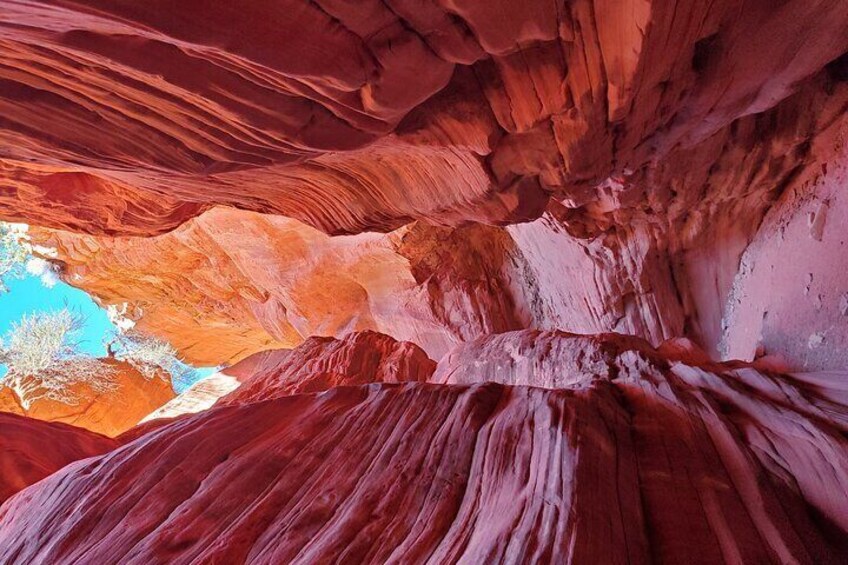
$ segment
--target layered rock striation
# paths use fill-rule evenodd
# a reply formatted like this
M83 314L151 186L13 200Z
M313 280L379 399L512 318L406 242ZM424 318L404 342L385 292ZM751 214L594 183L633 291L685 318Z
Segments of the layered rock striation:
M840 325L843 271L833 268L841 251L837 189L842 183L848 87L839 80L838 65L825 70L800 91L764 113L740 118L702 143L672 152L668 161L653 167L647 181L633 175L607 184L607 204L577 208L553 201L536 221L501 227L474 224L450 228L417 222L388 233L330 237L294 219L216 208L164 235L153 238L109 238L44 229L31 232L40 244L55 249L64 279L98 297L104 304L131 305L129 312L146 331L169 339L189 360L204 365L230 364L263 349L295 346L310 335L342 337L352 331L375 330L421 345L432 358L439 358L457 344L493 333L528 328L590 333L613 331L640 335L655 345L682 334L699 342L713 358L754 358L758 349L784 353L790 366L802 370L842 367ZM796 315L774 313L797 295L805 312L803 346L790 345ZM749 297L771 295L777 302L754 306ZM761 253L771 253L755 277L750 274ZM815 277L814 291L806 292L807 276ZM794 267L787 269L778 263L786 257ZM795 229L782 227L793 216ZM773 317L759 330L768 310ZM829 340L813 337L828 332ZM768 246L786 240L785 247Z
M596 0L500 2L367 2L356 9L333 0L254 5L246 9L185 4L7 1L0 23L0 40L6 54L0 67L1 217L62 230L53 235L67 280L110 303L134 302L154 334L174 341L189 359L206 364L233 363L263 349L295 346L310 335L333 336L370 329L415 342L437 359L457 344L493 333L526 328L591 333L614 331L639 335L654 344L685 334L715 358L754 357L757 350L783 351L791 367L805 370L841 368L839 302L846 281L826 264L805 264L809 257L837 257L842 236L825 227L818 206L838 204L827 187L840 186L848 97L848 12L840 2L655 2L637 0L614 6ZM802 325L809 347L789 343L795 316L765 302L743 312L736 307L765 288L783 305L809 272L822 287L811 294ZM771 241L782 222L802 207L788 250L799 273L765 277L778 258ZM807 214L818 214L814 238L803 234ZM765 265L752 280L749 271L755 262Z
M409 382L425 382L433 375L436 365L418 346L408 342L399 342L387 335L368 331L349 334L343 339L311 337L294 349L269 350L256 353L239 362L195 383L181 394L145 417L141 423L204 411L214 405L241 404L309 392L318 392L335 387L378 382L394 383ZM133 437L146 428L129 432Z
M696 364L696 351L678 342L657 351L641 340L611 336L588 337L516 331L469 345L436 371L436 381L504 381L496 368L512 362L511 385L494 382L471 385L408 383L341 386L322 392L255 400L248 397L163 425L106 455L67 468L16 496L0 509L0 549L5 562L96 560L189 562L193 561L310 562L335 559L353 562L491 560L625 563L658 561L676 563L757 562L839 563L848 555L844 535L848 530L846 396L843 374L782 375L743 364Z
M7 413L0 413L0 504L22 489L41 480L69 464L75 461L102 454L117 447L118 442L107 437L82 429L59 423L50 423L35 419Z
M116 441L5 414L0 423L24 430L20 461L0 458L0 469L15 469L4 497L30 484L0 507L0 561L7 563L293 562L844 563L848 558L848 389L845 384L848 284L843 264L848 121L848 7L841 1L468 0L260 1L250 3L74 0L5 0L0 21L0 218L33 224L28 233L65 280L126 313L139 330L171 342L189 363L228 367L153 413L167 398L136 416L137 398L117 411L90 408L59 417L117 433L150 414ZM31 450L48 429L67 439L49 458ZM21 414L28 403L0 391L0 405Z
M353 333L341 339L311 337L295 350L272 350L255 355L230 368L228 372L238 377L243 382L234 392L222 399L221 404L244 404L303 393L318 392L337 387L379 382L383 383L428 382L437 366L420 348L410 342L399 342L388 336L372 332Z
M330 0L307 4L295 1L244 7L121 3L7 1L0 25L4 54L0 103L3 124L4 214L44 225L119 235L162 233L217 203L289 216L331 233L393 229L412 220L507 222L539 216L551 195L581 213L602 207L612 187L598 184L633 172L641 177L676 148L694 146L739 118L770 109L848 49L848 15L839 2L752 2L742 9L733 1L673 4L635 0L617 6L590 0L566 3L534 0L528 3L464 1L423 5L403 1L369 2L356 8Z

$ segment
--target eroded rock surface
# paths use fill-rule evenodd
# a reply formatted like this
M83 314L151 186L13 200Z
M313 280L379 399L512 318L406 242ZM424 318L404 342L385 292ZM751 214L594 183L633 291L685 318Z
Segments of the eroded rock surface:
M744 363L699 365L682 359L694 352L678 342L669 358L640 340L618 336L587 337L517 331L476 345L480 363L462 367L479 381L499 379L495 369L506 345L523 352L513 382L549 385L555 367L543 360L559 356L562 388L552 389L491 383L470 386L417 383L357 385L254 402L249 399L178 419L102 457L75 465L20 493L0 509L0 554L5 562L69 562L79 558L140 563L162 560L179 563L195 560L282 562L346 561L351 562L490 560L629 563L799 562L840 564L848 555L844 534L848 531L848 448L845 374L813 374L799 378L758 370ZM464 354L447 361L454 379Z
M111 437L117 436L136 425L148 414L174 398L175 394L168 376L147 377L127 363L108 358L96 360L113 368L108 375L110 386L108 390L98 390L86 382L80 382L71 386L66 395L68 399L62 400L43 394L45 390L31 386L24 386L19 392L5 386L0 393L0 411L10 412L49 422L60 422L93 431Z
M307 392L323 391L334 387L376 382L396 383L405 382L425 382L431 377L436 365L420 348L408 342L399 342L388 336L368 331L351 334L342 339L314 337L308 339L295 349L267 350L252 355L230 367L197 382L175 398L143 419L142 423L206 410L220 401L220 405L253 402Z
M834 321L844 272L833 268L841 251L837 190L845 163L844 137L848 131L848 89L828 67L798 92L764 113L740 118L696 146L675 149L645 177L635 174L604 183L605 203L574 208L571 203L550 202L539 220L502 227L474 224L453 228L417 222L390 233L331 237L294 219L216 208L164 235L153 238L110 238L48 230L31 231L37 242L56 250L64 278L110 304L130 303L142 329L170 340L191 362L207 365L233 363L259 350L295 346L311 334L340 337L351 331L375 330L421 345L432 358L439 358L457 344L493 333L528 328L590 333L613 331L640 335L655 345L682 334L700 343L713 358L751 357L747 338L736 337L756 324L734 313L755 251L785 231L776 219L799 207L816 183L822 187L808 213L798 213L798 234L778 255L791 260L793 272L759 281L756 296L770 295L785 306L796 289L791 281L809 272L818 276L803 333L830 332L822 348L800 358L799 369L839 368L842 328ZM769 341L771 350L795 347L776 334L793 335L792 316L773 317L775 339ZM807 223L820 207L813 236ZM821 267L804 266L817 256ZM821 313L816 301L820 293L825 306ZM832 213L828 229L825 201ZM721 344L738 342L733 351Z
M263 349L295 346L310 335L335 336L370 329L415 342L436 359L460 342L524 327L594 333L613 331L637 334L654 344L685 334L718 360L735 334L746 333L734 355L750 356L750 342L765 331L767 350L787 345L798 368L839 368L843 338L831 310L804 315L805 353L788 341L793 318L763 304L744 315L731 312L747 276L741 257L752 241L769 241L776 233L763 216L804 190L825 167L841 168L848 102L848 11L841 2L656 2L546 1L508 2L367 2L356 9L337 1L261 3L246 8L182 5L14 0L4 3L0 32L5 58L0 69L1 217L95 235L150 236L178 230L153 242L88 238L58 247L69 281L110 302L134 301L147 312L153 333L172 340L189 359L206 364L232 363ZM830 257L840 252L823 213L817 215L811 240ZM843 273L820 273L822 303L836 304ZM788 282L758 279L750 283L787 302ZM271 218L212 209L215 205L266 213ZM773 316L760 332L754 319L768 309ZM355 239L322 237L320 233L357 235ZM800 242L793 252L809 256Z
M93 233L150 234L168 230L216 203L290 216L331 233L394 229L410 220L506 222L539 216L551 195L576 207L609 201L600 182L629 171L643 174L675 147L700 143L738 118L771 108L848 49L848 13L840 2L747 2L742 10L736 1L667 3L636 0L617 5L596 1L464 1L431 4L371 1L356 7L330 0L305 4L296 0L243 6L120 2L49 2L14 0L5 2L0 27L4 58L0 72L5 216Z
M575 387L583 383L590 384L594 378L614 379L618 373L617 359L624 351L651 354L653 348L645 341L634 337L610 334L594 335L578 335L561 332L522 331L499 334L480 338L457 347L441 360L430 382L445 384L461 384L466 385L488 381L511 385L526 385L554 389Z
M724 312L723 351L727 357L750 359L763 354L782 355L787 366L799 371L848 366L848 333L845 329L848 318L848 281L844 267L848 237L848 201L844 190L848 187L848 147L845 142L848 129L834 127L815 150L823 156L817 168L786 192L770 210L751 245L745 251Z
M31 223L33 242L56 250L51 258L64 279L107 304L123 305L140 330L170 341L190 363L233 366L121 436L123 447L59 471L0 506L0 561L12 563L119 562L448 562L547 561L581 563L843 563L848 561L848 395L846 365L848 278L843 262L848 120L848 9L844 1L454 0L179 2L5 0L0 22L0 218ZM0 396L0 407L24 411L14 397ZM783 370L832 370L787 375Z
M7 413L0 413L0 504L17 492L57 471L72 462L104 453L117 447L118 443L114 440L87 430L59 423L50 423L35 419Z
M178 395L140 420L139 425L154 420L173 418L185 414L196 413L207 409L214 405L219 399L235 390L241 383L237 378L230 376L223 372L217 372L194 383Z
M409 261L397 249L399 235L364 234L333 238L292 219L217 208L170 233L156 238L123 238L114 240L57 232L42 235L44 244L58 249L66 280L89 291L106 304L128 304L128 316L137 318L137 328L167 338L187 360L200 365L231 364L259 351L275 348L293 348L312 335L342 337L351 331L378 330L423 345L440 357L453 343L453 334L433 315L427 293L414 279ZM454 246L456 251L472 254L476 238L470 235ZM478 333L488 326L471 322ZM472 273L467 276L482 278L484 273ZM469 325L457 319L456 325Z
M437 365L420 348L410 342L399 342L388 336L372 332L362 332L349 335L342 339L312 337L294 350L267 351L255 355L228 369L228 373L236 376L243 384L222 400L221 404L242 404L302 393L317 392L337 387L377 382L389 383L426 382L431 377Z

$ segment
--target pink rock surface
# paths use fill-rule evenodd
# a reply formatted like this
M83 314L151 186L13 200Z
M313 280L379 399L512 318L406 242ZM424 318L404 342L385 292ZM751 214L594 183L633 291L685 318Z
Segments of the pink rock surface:
M591 335L578 335L559 332L524 331L499 334L480 338L457 347L440 361L430 382L444 384L471 384L489 381L512 385L527 385L554 389L569 388L591 383L593 379L613 379L619 369L614 362L623 351L653 351L649 344L638 338L613 334Z
M56 248L64 278L110 304L131 303L131 311L145 312L138 322L141 328L170 340L190 361L204 365L230 364L263 349L295 346L310 335L342 337L350 331L374 330L420 345L437 360L457 344L493 333L526 328L592 333L613 331L638 335L655 345L681 335L696 341L716 360L729 353L721 340L739 342L733 357L751 358L749 338L730 338L736 318L729 315L741 299L735 282L750 279L740 258L754 239L747 257L780 232L780 222L761 219L784 216L827 169L830 186L837 188L846 157L840 141L848 132L848 84L837 80L839 65L831 64L796 93L766 112L740 118L694 146L677 148L649 171L607 178L600 186L601 201L581 204L574 198L551 202L538 220L498 228L475 224L446 228L417 221L390 233L332 237L293 219L220 208L207 212L170 233L154 238L110 238L41 229L31 232L41 244ZM788 269L800 269L814 257L820 257L817 290L832 313L843 283L843 269L827 268L839 260L838 200L820 188L821 200L832 198L834 221L815 224L823 239L792 237L800 255ZM842 328L831 317L808 317L799 343L832 326L829 337L809 356L808 369L839 368ZM759 287L742 301L752 304L767 294L787 306L788 276L763 278L764 268L756 277ZM775 331L789 336L772 340L770 349L792 348L792 316L784 316ZM764 305L752 307L751 320L738 318L739 332L754 332ZM798 215L798 231L809 233L808 214ZM800 251L803 240L826 253Z
M232 392L241 384L239 380L222 372L218 372L199 380L178 395L147 415L137 423L142 424L155 420L173 418L185 414L196 413L207 409L214 405L220 398Z
M48 476L72 462L104 453L118 446L117 441L84 429L58 423L50 423L40 420L7 413L0 413L0 504L20 490Z
M580 0L566 3L529 0L518 9L509 2L364 2L357 10L337 1L265 3L240 10L227 6L9 0L0 16L0 44L7 55L0 71L1 217L101 236L175 234L153 242L111 237L65 241L58 259L70 281L109 302L131 300L149 310L153 333L171 339L192 362L232 363L263 349L295 346L310 335L335 336L370 329L415 342L437 359L458 343L493 333L526 328L594 333L613 331L637 334L654 344L683 335L698 342L714 359L727 352L728 312L740 297L733 281L748 278L739 263L749 243L774 237L775 225L760 223L823 169L844 166L845 152L831 146L846 134L848 11L842 2L770 1L661 2ZM832 315L804 314L803 338L791 343L793 317L761 303L739 322L739 355L749 357L759 315L768 310L775 316L765 329L771 350L785 346L796 367L839 368L843 335ZM762 269L748 295L772 294L788 304L789 282L762 279ZM819 256L837 257L834 231L819 214L813 240L829 251ZM821 265L822 299L841 293L842 272ZM320 238L320 233L359 234L360 239ZM235 213L232 208L269 214L275 220ZM394 232L383 238L367 231Z
M731 358L751 359L766 354L780 355L789 368L799 371L842 368L848 366L848 333L845 329L848 318L848 280L844 266L847 240L848 204L844 191L848 179L848 148L845 143L846 128L836 124L813 148L821 157L819 165L783 195L766 217L755 238L746 250L724 313L723 354Z
M256 354L227 369L228 374L235 376L243 384L221 400L220 404L242 404L301 393L322 391L335 387L377 382L390 383L413 382L425 382L431 377L436 365L420 348L410 342L399 342L388 336L372 332L362 332L349 335L342 339L311 337L294 350L268 351Z
M30 222L34 242L54 248L59 275L105 304L126 304L139 329L168 340L193 364L228 365L229 380L203 383L107 447L65 429L41 441L47 427L11 417L13 458L0 459L0 470L15 469L13 491L47 475L0 506L0 563L299 562L848 563L848 325L848 271L843 268L848 170L848 6L844 1L462 0L182 1L4 0L0 14L0 219ZM16 413L21 403L0 395L0 405ZM104 454L64 467L88 451Z
M672 563L763 562L842 563L848 554L845 535L848 530L848 449L845 374L819 374L801 378L763 372L743 363L699 365L666 358L639 340L617 336L586 337L518 331L477 345L479 380L498 380L488 362L510 343L541 368L547 355L560 356L569 386L554 390L492 383L469 386L415 383L344 386L321 392L215 407L156 429L103 456L71 466L16 495L0 509L0 556L8 563L94 561L134 563L204 561L274 563L342 560L347 562L546 561L581 563ZM529 385L548 378L544 371L517 371Z

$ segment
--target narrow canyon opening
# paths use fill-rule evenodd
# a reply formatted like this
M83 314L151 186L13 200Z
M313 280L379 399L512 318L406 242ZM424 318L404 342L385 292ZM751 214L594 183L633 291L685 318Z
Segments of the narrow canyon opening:
M843 563L848 561L848 117L848 4L840 1L476 0L298 0L262 1L0 0L0 563L15 563Z

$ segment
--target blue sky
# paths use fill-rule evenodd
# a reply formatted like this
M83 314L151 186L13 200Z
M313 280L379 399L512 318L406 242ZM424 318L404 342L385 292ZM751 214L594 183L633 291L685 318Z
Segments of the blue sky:
M72 311L80 313L84 320L84 326L81 332L80 351L96 356L102 356L106 354L104 338L115 331L104 310L98 307L88 294L61 281L50 287L45 286L39 277L28 274L20 280L10 277L5 281L9 291L5 293L0 293L0 335L5 336L15 322L19 321L24 315L39 311L59 310L67 305ZM211 368L199 368L197 377L202 378L215 371ZM0 378L6 373L6 368L0 364Z
M0 294L0 334L5 335L13 322L17 322L24 315L39 311L59 310L67 304L70 309L81 314L85 321L81 346L82 351L97 356L105 355L106 351L102 339L114 329L104 310L100 309L86 293L60 281L51 288L44 286L38 277L29 275L22 279L10 279L6 282L10 292Z

